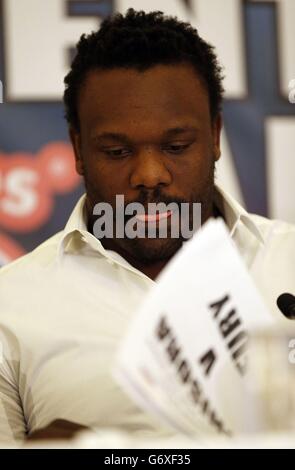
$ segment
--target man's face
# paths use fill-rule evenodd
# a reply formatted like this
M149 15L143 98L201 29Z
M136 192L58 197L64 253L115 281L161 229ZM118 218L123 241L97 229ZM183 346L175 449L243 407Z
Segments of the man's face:
M219 141L221 121L218 117L213 123L210 114L208 93L205 86L191 66L186 64L159 65L142 72L130 69L97 70L89 72L79 94L78 109L80 128L79 134L71 129L70 134L75 149L77 171L84 177L87 196L87 210L90 221L94 205L100 202L108 202L115 208L115 195L124 195L125 205L132 202L141 202L146 208L148 203L197 202L202 203L202 219L203 223L212 213L212 204L215 162L220 156ZM114 239L111 248L132 258L148 263L169 259L181 245L183 240L169 237L165 239L161 238Z

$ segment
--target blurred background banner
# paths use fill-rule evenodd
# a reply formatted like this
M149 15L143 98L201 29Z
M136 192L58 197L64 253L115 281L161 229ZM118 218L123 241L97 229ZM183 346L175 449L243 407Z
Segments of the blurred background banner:
M250 211L295 223L295 0L88 0L0 0L0 78L1 82L0 119L0 266L31 250L63 227L75 203L84 190L82 182L75 172L73 155L68 137L61 99L63 91L63 79L69 68L74 46L82 33L96 30L103 18L115 11L124 12L130 7L147 11L159 10L190 22L204 38L216 46L218 56L225 70L226 99L224 106L224 127L222 145L222 158L218 164L218 181Z

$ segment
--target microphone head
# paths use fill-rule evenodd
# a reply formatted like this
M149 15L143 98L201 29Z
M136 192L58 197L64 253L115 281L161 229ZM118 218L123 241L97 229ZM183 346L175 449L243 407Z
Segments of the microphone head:
M283 314L285 316L290 319L294 319L295 317L295 296L289 293L283 293L278 297L277 301L277 305L280 310Z

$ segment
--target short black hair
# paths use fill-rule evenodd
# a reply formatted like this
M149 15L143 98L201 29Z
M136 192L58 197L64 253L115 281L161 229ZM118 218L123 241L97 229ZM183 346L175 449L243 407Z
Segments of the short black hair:
M155 65L162 64L176 64L184 62L192 64L207 87L209 96L211 119L215 118L221 110L224 89L222 83L222 69L218 62L213 46L204 41L189 23L181 22L176 17L166 16L160 10L148 13L129 8L125 15L118 13L105 19L101 24L99 30L88 35L83 34L78 42L76 54L72 62L70 71L64 79L65 87L64 95L65 117L68 122L74 129L79 130L79 123L77 107L78 95L81 86L88 72L95 69L131 68L143 71Z

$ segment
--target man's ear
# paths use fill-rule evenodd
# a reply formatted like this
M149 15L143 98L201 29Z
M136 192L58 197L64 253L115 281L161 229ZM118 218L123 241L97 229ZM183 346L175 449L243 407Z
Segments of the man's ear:
M214 152L215 161L219 160L220 156L221 156L220 141L221 132L223 123L221 114L219 113L215 119L214 118L213 126Z
M82 176L84 175L83 158L82 160L81 149L81 137L80 133L76 131L73 127L69 127L69 136L73 147L75 158L75 165L77 173Z

